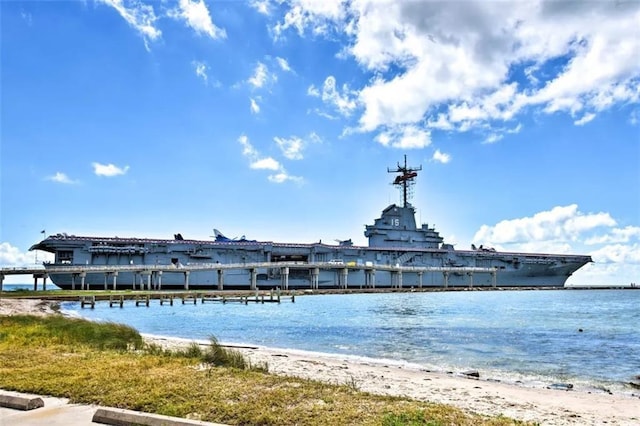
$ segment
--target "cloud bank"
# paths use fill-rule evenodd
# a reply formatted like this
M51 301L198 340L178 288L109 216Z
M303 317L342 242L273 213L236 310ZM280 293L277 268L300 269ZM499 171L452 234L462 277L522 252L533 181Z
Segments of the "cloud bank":
M299 37L342 37L347 40L341 56L354 60L371 79L358 89L337 86L335 76L327 76L321 98L327 107L346 115L357 111L357 129L364 132L378 132L387 146L399 148L422 148L424 143L408 144L402 140L405 126L420 126L426 131L430 129L485 132L487 142L498 142L510 127L517 127L520 116L532 111L543 114L564 113L570 115L578 126L584 125L615 105L638 102L640 97L640 2L573 2L535 1L510 3L478 1L452 2L374 0L321 2L285 1L286 11L271 28L275 37L280 38L292 31ZM307 93L320 97L320 90L312 86Z
M482 225L473 238L473 244L493 247L499 250L519 252L581 254L590 254L595 262L579 270L570 280L577 284L612 284L619 285L637 281L640 276L640 227L630 226L620 227L616 220L608 213L585 213L580 211L576 204L565 206L558 206L546 211L539 212L529 217L505 220L493 225ZM614 275L626 277L629 282L608 283L606 278Z

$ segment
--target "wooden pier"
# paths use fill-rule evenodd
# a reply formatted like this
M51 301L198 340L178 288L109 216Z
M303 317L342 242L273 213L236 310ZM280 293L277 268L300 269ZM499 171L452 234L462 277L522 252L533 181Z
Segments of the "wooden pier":
M271 303L281 303L287 301L294 303L296 296L295 292L284 294L278 289L267 292L256 292L252 294L234 294L228 295L217 293L195 292L158 292L134 294L102 294L86 296L79 296L76 298L64 298L64 300L71 301L78 300L82 309L89 308L94 310L96 303L103 302L108 303L110 308L116 307L123 308L128 300L137 307L143 306L146 307L151 307L151 301L157 300L160 306L168 305L173 306L174 300L179 301L184 305L191 304L220 303L224 304L231 303L238 303L243 304L256 303L260 304ZM60 299L56 297L48 297L48 299Z
M282 296L279 289L270 291L266 296L264 292L260 294L257 292L253 295L230 296L222 295L213 295L203 294L201 298L201 303L210 302L219 302L224 304L229 303L240 303L244 304L253 303L281 303L281 301L288 300L295 303L295 292L293 292L287 296Z

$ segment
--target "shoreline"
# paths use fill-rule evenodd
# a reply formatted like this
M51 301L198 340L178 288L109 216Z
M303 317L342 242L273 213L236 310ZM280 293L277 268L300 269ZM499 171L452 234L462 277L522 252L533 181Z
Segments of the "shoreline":
M452 375L396 365L352 359L348 356L320 354L311 352L255 346L240 346L230 345L227 347L239 351L253 363L268 363L269 373L356 387L360 391L452 405L467 411L492 416L502 415L519 420L538 422L543 425L632 425L640 424L640 402L637 396L630 396L527 387L506 383ZM206 345L206 341L143 334L145 341L168 348L178 348L193 342Z
M452 405L466 411L493 416L503 415L514 419L537 422L543 425L598 425L605 424L626 426L640 424L640 404L639 395L627 396L618 394L592 393L575 390L564 390L532 387L435 372L403 365L395 365L380 360L354 359L354 357L266 347L228 345L241 353L253 364L267 363L270 374L291 376L349 386L365 392L402 397ZM15 315L19 314L44 315L60 314L57 303L34 299L0 299L0 315ZM142 334L146 342L157 344L166 348L178 348L192 343L209 344L205 341Z

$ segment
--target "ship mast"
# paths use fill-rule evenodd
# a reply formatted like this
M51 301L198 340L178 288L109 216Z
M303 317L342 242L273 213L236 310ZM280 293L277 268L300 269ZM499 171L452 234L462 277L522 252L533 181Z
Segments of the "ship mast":
M409 191L415 183L414 178L417 177L417 172L422 170L422 166L414 167L407 167L407 157L408 156L404 155L404 163L403 167L398 161L396 170L387 169L388 173L400 173L400 175L396 176L392 184L402 187L403 201L403 207L408 207Z

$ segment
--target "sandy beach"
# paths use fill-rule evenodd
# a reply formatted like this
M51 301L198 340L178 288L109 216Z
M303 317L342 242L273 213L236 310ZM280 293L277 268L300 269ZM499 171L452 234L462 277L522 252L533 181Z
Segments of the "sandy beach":
M267 363L271 373L298 377L352 386L367 392L405 397L420 400L449 404L467 411L489 415L502 415L521 420L533 421L543 425L640 425L640 390L630 396L539 388L526 387L450 374L444 374L352 358L308 352L260 347L236 347L254 363ZM0 315L28 314L45 315L54 314L57 310L47 301L32 300L0 299ZM189 344L190 340L145 335L146 341L168 347L176 347Z
M24 299L4 298L0 298L0 315L15 315L26 314L38 316L52 315L58 313L57 305L56 303L38 299Z

